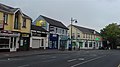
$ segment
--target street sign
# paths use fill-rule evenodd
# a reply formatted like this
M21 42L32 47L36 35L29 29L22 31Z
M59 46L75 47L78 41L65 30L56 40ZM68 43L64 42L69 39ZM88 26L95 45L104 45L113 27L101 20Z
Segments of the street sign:
M101 39L99 38L94 39L97 40L97 41Z

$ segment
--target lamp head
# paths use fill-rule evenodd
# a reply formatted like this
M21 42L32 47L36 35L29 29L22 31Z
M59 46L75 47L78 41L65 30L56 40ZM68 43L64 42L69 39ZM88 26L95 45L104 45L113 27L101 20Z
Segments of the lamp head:
M75 23L77 23L77 20L75 20Z

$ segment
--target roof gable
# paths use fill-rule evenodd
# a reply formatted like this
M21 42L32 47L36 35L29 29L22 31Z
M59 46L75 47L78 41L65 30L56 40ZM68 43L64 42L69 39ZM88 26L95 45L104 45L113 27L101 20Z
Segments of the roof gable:
M7 13L14 14L18 11L20 11L23 17L33 20L28 16L26 15L21 12L20 8L14 8L0 3L0 11Z
M46 32L48 31L43 28L39 26L33 25L31 26L31 30L42 31L42 32Z
M86 34L94 34L99 35L99 33L93 29L91 29L79 26L73 25L71 26L73 26L80 30L81 31ZM95 32L97 33L94 33Z
M61 28L68 29L62 22L49 18L44 16L40 15L42 17L52 26L60 27Z

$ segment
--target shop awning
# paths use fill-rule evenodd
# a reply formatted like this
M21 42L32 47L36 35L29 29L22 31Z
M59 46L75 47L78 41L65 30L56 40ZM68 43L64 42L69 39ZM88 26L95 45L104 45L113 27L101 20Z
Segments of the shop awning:
M4 33L0 33L0 36L6 36L17 37L21 35L19 34L12 34Z

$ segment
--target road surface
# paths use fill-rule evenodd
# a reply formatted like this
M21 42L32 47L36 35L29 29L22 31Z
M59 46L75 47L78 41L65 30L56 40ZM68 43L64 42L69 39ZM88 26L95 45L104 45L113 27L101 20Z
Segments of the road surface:
M42 55L37 55L22 57L8 58L0 59L0 67L120 67L120 50L80 50L82 51L78 51L71 53L58 54Z

